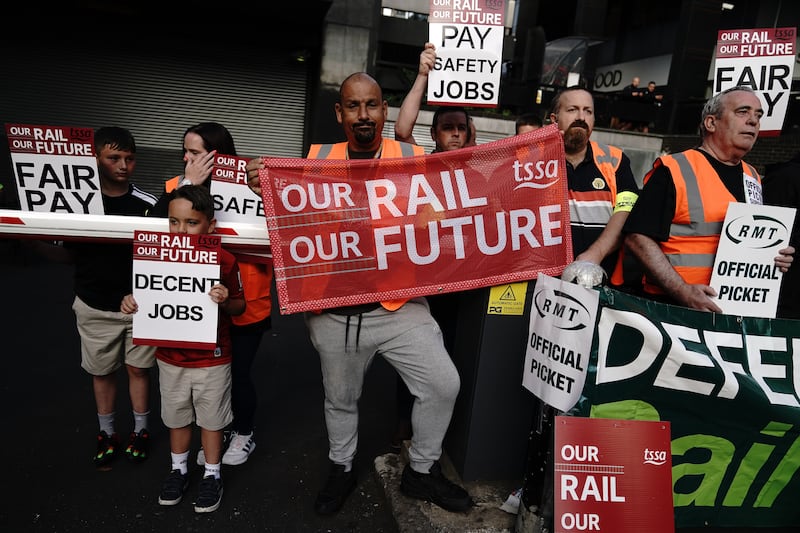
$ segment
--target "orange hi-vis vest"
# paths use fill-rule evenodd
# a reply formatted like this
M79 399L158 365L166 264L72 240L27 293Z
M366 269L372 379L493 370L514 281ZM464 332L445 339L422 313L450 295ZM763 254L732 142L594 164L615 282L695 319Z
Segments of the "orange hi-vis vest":
M594 162L604 178L609 189L608 191L598 191L590 193L585 202L581 202L581 191L570 191L570 195L573 196L575 210L581 213L580 220L590 220L599 219L606 223L613 213L616 204L617 190L616 173L622 161L622 150L618 147L590 141ZM614 272L610 274L610 279L613 284L621 285L624 280L623 271L623 251L620 247ZM602 194L602 203L598 203L598 198Z
M668 240L660 243L660 247L673 267L686 283L708 285L711 279L713 266L723 224L729 203L738 201L729 191L705 156L696 149L670 155L662 156L654 163L654 169L663 164L670 170L676 190L675 210ZM644 291L653 294L663 294L663 290L645 276ZM761 178L753 167L743 162L743 170L760 183Z
M230 317L233 324L240 326L256 323L269 317L271 313L272 300L271 296L272 268L271 264L262 264L238 261L243 291L246 303L245 311L240 315ZM167 194L177 188L184 176L180 175L168 180L165 184L165 190Z
M384 138L380 154L380 158L384 159L388 158L409 157L413 156L424 155L424 148L420 146L394 140ZM313 144L310 148L307 157L309 159L347 159L347 141L333 144Z
M382 159L405 157L424 155L424 148L420 146L385 138L383 138L380 157ZM307 158L310 159L337 159L342 160L348 158L347 141L333 144L315 144L310 147ZM408 299L395 299L380 302L382 307L389 311L394 311L398 309L408 301Z

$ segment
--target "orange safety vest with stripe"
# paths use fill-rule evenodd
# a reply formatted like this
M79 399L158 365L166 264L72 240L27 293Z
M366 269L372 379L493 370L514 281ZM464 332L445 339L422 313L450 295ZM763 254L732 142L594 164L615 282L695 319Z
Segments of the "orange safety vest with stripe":
M271 264L254 263L238 261L243 291L246 303L245 311L240 315L230 317L234 325L242 326L259 322L270 316L272 301L271 294L272 272ZM184 176L180 175L168 180L165 184L165 189L168 194L177 187Z
M390 139L384 138L381 150L380 158L383 159L424 155L424 147ZM347 159L347 141L333 144L317 144L311 145L307 157L309 159ZM408 301L408 299L395 299L380 302L382 307L389 311L394 311L398 309Z
M654 169L663 164L668 168L672 176L676 192L675 209L668 239L659 245L673 267L686 283L708 285L711 279L713 266L723 224L729 203L738 201L727 188L705 156L695 149L661 157L654 162ZM663 294L663 290L645 276L644 291L653 294ZM753 167L743 161L743 171L761 183L761 178Z
M424 147L390 139L383 139L383 141L380 158L385 159L389 158L406 157L424 155ZM333 144L313 144L310 148L307 157L309 159L347 159L347 141Z
M622 150L618 147L604 144L590 140L594 162L606 181L609 190L587 192L577 191L569 191L573 199L574 209L578 212L582 212L578 220L590 220L598 218L597 210L601 208L603 221L605 224L613 213L616 204L617 188L616 173L622 161ZM623 250L620 246L614 270L610 275L611 282L616 285L620 285L624 282L623 269ZM602 200L603 204L598 207L597 200Z

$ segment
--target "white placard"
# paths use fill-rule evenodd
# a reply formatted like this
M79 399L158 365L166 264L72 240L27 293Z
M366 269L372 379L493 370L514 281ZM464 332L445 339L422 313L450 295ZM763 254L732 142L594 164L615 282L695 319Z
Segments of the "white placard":
M579 400L585 383L599 303L599 292L540 273L537 279L533 296L523 378L523 386L544 402L562 411L569 411Z
M429 105L462 105L472 107L498 107L503 48L505 0L431 0L429 15L429 41L435 45L437 57L435 65L429 76L427 91L427 101Z
M731 202L728 208L722 230L712 273L710 285L718 293L715 301L725 314L767 318L775 318L782 276L782 272L775 266L774 258L778 256L778 250L788 247L796 210L792 208Z
M211 175L212 181L210 189L215 202L215 217L218 222L228 223L259 224L266 228L266 222L262 198L250 189L247 183L247 174L244 168L249 159L241 157L221 154L216 154L214 160L214 164Z
M21 210L39 212L90 214L104 214L96 156L93 145L94 131L90 128L31 125L27 124L5 124L9 145L15 182Z
M135 344L210 350L217 346L218 304L212 301L208 293L212 286L220 282L220 237L215 235L193 235L136 231L134 235L133 248L133 295L140 309L133 317L133 339Z
M766 136L774 136L780 134L786 113L792 84L794 62L795 64L796 28L775 28L722 30L718 32L714 70L713 95L735 86L749 86L757 93L762 103L764 114L761 119L760 134Z

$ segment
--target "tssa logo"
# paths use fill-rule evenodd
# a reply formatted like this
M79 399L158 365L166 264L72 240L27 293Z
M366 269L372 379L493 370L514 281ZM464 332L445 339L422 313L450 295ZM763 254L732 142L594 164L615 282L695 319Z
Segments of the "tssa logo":
M553 326L563 330L575 331L584 329L588 327L591 314L588 308L579 300L564 292L545 288L540 290L534 294L533 304L540 318L547 316L553 317Z
M754 249L763 249L776 247L784 243L788 237L788 229L780 220L764 215L748 215L735 218L725 226L725 234L730 241Z
M514 189L526 188L543 189L551 186L559 181L559 163L557 160L541 161L531 161L522 163L516 159L513 164L514 174L514 180L519 183Z
M667 459L667 452L663 450L651 450L645 447L644 452L644 464L649 464L653 465L660 466L666 463Z

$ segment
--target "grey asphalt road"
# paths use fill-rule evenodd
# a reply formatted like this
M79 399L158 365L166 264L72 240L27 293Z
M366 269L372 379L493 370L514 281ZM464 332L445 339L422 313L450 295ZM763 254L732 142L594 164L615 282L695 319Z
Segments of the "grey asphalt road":
M97 471L92 463L97 422L90 377L80 368L79 342L72 313L72 270L69 266L44 262L20 248L17 241L0 240L0 279L4 280L0 309L0 331L4 364L0 376L0 394L4 415L0 454L4 459L4 488L0 503L0 532L207 532L395 532L399 530L372 467L374 457L387 453L394 419L394 370L378 358L367 376L361 407L359 454L355 465L360 474L357 488L337 515L319 518L312 509L315 495L327 475L327 439L323 417L321 379L318 358L311 346L300 315L273 316L273 330L266 334L252 372L260 393L256 432L257 449L243 466L223 466L224 494L220 510L198 516L191 505L202 471L197 467L190 471L191 483L184 501L173 507L162 507L156 503L161 481L170 468L168 433L161 422L156 370L152 381L151 458L137 466L120 458L106 471ZM133 426L126 379L121 372L117 411L117 431L126 436ZM200 444L196 429L194 451Z

